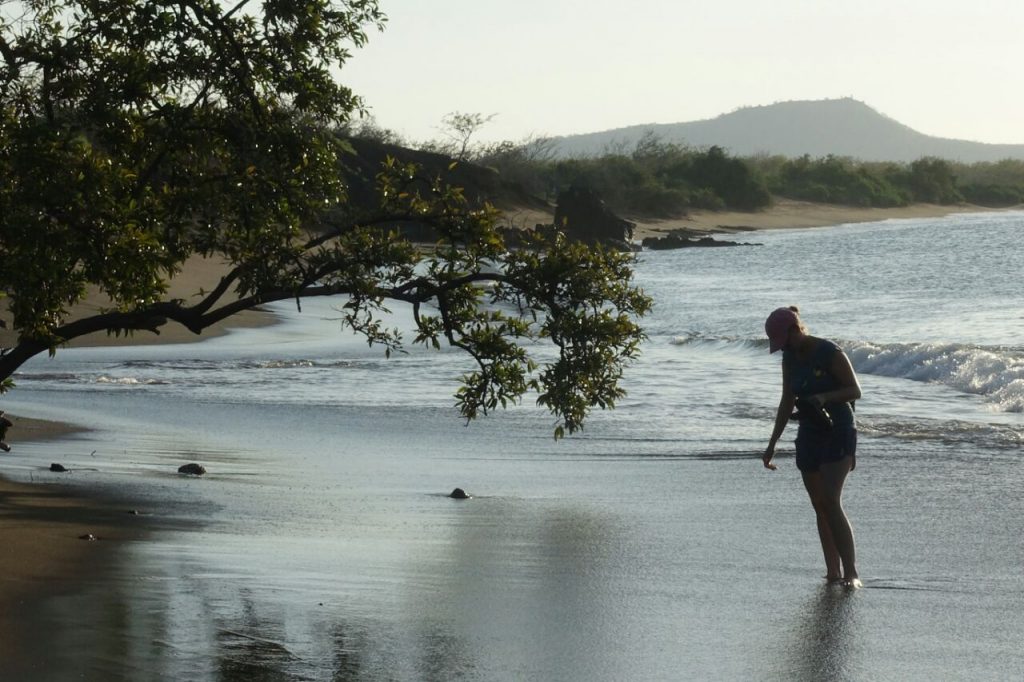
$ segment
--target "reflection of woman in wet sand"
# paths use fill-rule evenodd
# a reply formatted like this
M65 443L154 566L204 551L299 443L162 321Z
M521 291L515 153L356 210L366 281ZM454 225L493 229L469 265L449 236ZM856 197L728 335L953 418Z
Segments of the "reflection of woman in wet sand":
M858 607L860 600L851 597L843 591L837 591L824 584L818 588L803 606L795 612L796 623L792 629L791 640L782 647L788 653L785 677L793 682L819 682L823 680L855 680L864 678L862 664Z
M845 353L832 342L808 335L795 306L773 310L764 325L770 342L770 352L783 351L783 389L770 442L763 456L764 467L771 469L776 445L793 413L794 405L799 408L799 426L796 441L796 461L816 514L818 530L826 565L826 579L830 582L840 582L853 587L861 586L856 567L853 530L842 506L841 495L846 476L854 469L857 434L852 402L862 397L859 382Z

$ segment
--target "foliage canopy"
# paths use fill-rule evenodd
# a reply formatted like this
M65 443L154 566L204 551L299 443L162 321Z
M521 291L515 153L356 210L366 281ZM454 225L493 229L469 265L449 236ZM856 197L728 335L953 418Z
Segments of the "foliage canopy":
M215 0L29 0L0 6L0 289L6 297L16 343L0 357L0 378L6 381L29 358L91 332L132 333L176 322L198 334L215 322L266 302L315 296L339 296L346 324L389 352L402 348L402 335L381 322L389 300L412 304L416 322L414 342L438 347L443 341L466 351L475 361L456 399L468 419L532 392L559 418L555 435L579 429L592 406L611 407L622 394L619 382L624 366L638 354L643 334L637 322L651 302L631 281L631 256L572 244L557 235L518 251L505 248L494 208L473 206L441 177L424 177L417 167L390 161L377 176L380 206L356 207L347 200L344 159L353 150L337 132L361 111L361 100L335 78L347 59L386 20L375 0L243 0L229 6ZM228 273L196 302L168 297L168 280L196 255L226 263ZM397 236L390 226L409 220L432 224L440 240L425 250ZM68 311L92 289L103 292L110 306L93 315L71 320ZM533 358L542 340L557 351L543 363Z

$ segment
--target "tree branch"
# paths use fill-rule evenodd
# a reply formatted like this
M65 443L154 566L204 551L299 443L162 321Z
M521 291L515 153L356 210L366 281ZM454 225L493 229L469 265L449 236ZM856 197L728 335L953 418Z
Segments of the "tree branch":
M249 100L253 115L258 119L262 118L262 110L256 90L251 66L241 45L237 42L236 37L224 24L224 20L230 18L230 13L220 16L209 13L201 4L192 0L180 0L181 5L191 9L197 20L213 30L215 35L226 42L234 54L241 73L236 75L245 88L245 94Z
M359 227L372 227L406 221L414 221L433 225L434 221L430 220L430 216L410 212L406 213L382 213L373 215L364 220L349 222L326 231L302 245L303 251L308 251L343 235Z
M200 302L193 307L199 314L203 314L208 310L226 293L228 289L239 277L243 266L238 266L233 269L220 280L215 288Z
M224 18L227 19L231 17L234 13L242 8L249 3L249 0L241 0L237 5L230 10L224 14Z
M158 334L161 327L173 320L199 336L205 329L242 311L253 309L258 305L296 298L308 298L351 294L349 290L340 285L307 286L297 290L269 290L238 299L211 310L239 275L240 266L224 277L213 292L197 305L185 306L173 301L161 302L136 311L102 313L68 323L54 330L54 338L67 342L85 335L102 331L118 333L124 332L147 331ZM511 279L500 273L485 273L479 272L439 283L420 278L392 288L375 290L372 295L416 305L437 297L440 303L445 292L476 282L498 282L511 283ZM41 352L51 350L48 341L21 338L16 345L0 358L0 379L10 376L27 360ZM472 350L455 339L450 321L446 321L446 339L454 346L465 350L476 357ZM446 311L442 310L443 317L447 317Z
M17 62L15 51L5 39L0 35L0 52L8 66L16 75L21 68Z

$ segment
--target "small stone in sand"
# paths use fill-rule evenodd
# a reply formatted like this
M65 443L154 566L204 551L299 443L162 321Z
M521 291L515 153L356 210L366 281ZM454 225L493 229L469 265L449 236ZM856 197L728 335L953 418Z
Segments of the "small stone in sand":
M52 472L68 472L69 470L62 465L58 463L51 463L49 470Z
M467 499L472 498L462 488L456 488L450 493L449 497L455 499Z
M201 465L197 463L189 463L178 468L178 473L199 476L206 474L207 470Z

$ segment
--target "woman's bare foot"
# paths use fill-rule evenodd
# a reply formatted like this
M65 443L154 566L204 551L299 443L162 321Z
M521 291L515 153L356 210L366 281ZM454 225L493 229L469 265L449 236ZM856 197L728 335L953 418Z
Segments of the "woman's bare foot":
M863 587L863 582L856 576L845 578L841 581L845 587L852 589L859 589Z

